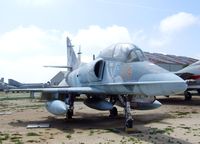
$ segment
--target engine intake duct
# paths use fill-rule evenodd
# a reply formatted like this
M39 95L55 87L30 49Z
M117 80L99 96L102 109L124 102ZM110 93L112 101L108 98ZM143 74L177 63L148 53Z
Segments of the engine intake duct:
M86 65L84 66L86 67L81 67L79 70L78 74L77 75L78 78L81 83L85 83L94 82L102 80L103 73L104 67L105 62L101 59L98 59L94 61L93 62Z

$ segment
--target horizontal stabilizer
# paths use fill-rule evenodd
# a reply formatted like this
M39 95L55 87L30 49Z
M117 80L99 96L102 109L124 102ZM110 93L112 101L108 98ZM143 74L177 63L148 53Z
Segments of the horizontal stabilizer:
M54 68L66 68L71 69L73 67L67 66L45 66L43 67Z

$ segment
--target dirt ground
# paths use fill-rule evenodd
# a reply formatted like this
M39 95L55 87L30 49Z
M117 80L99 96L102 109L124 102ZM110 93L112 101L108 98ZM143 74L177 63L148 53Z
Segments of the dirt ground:
M114 144L151 143L173 143L182 144L189 143L200 144L200 96L194 96L192 101L184 101L183 95L173 96L169 98L162 96L156 97L163 105L159 108L155 110L143 111L133 111L132 113L134 117L134 132L126 133L123 128L124 120L123 109L118 107L119 113L118 117L114 119L108 117L109 112L105 111L99 111L91 109L86 106L80 101L75 103L75 114L72 120L65 120L64 117L55 117L46 111L44 102L37 100L31 100L27 94L0 94L0 143L7 144L14 143L18 144L27 143L35 144L36 143L61 144ZM38 128L28 129L25 127L29 124L46 124L46 123L50 124L51 128Z

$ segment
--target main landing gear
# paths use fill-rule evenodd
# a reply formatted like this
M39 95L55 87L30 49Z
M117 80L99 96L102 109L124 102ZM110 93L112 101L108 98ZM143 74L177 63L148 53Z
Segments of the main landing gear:
M74 115L73 109L74 111L74 96L69 94L67 100L66 98L66 102L64 102L68 105L69 105L68 111L67 111L66 115L66 119L72 119L73 113Z
M126 131L128 132L133 130L133 121L134 121L132 116L131 113L131 105L130 107L131 101L131 97L128 95L119 95L118 98L121 104L124 108L125 116L125 131Z
M130 103L131 101L129 97L128 96L124 96L125 108L124 106L125 116L125 130L127 131L132 130L133 126L133 119L131 114L131 110Z

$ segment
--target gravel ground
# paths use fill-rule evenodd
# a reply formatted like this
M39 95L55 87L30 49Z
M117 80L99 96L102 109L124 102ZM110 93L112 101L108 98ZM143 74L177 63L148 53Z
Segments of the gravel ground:
M174 96L167 98L162 96L156 97L163 105L159 108L155 110L143 111L133 111L132 113L134 117L134 130L128 134L123 130L124 120L123 109L118 107L119 112L119 116L114 119L108 117L109 113L106 111L99 111L91 109L86 106L80 101L75 103L75 114L72 120L65 120L64 117L56 117L47 112L44 106L44 102L29 99L28 94L0 94L0 143L7 144L14 143L18 144L27 143L35 144L36 143L61 144L114 144L118 143L121 144L144 143L175 143L179 144L190 143L200 144L200 96L194 96L192 101L184 101L184 97L182 95ZM40 128L28 129L25 127L29 124L44 124L46 123L50 124L51 128Z

